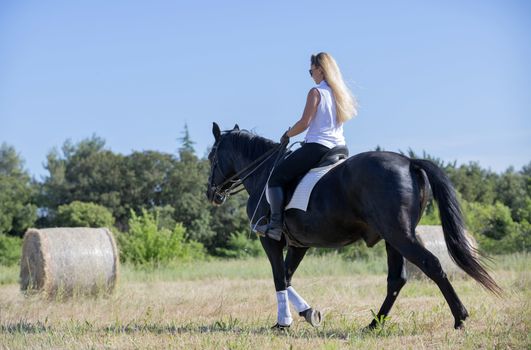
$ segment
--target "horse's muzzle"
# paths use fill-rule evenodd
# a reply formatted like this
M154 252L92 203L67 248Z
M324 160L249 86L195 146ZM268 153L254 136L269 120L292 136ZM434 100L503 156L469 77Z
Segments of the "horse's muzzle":
M225 201L227 196L217 193L218 192L214 193L214 197L212 201L213 204L217 206L218 206L222 205Z
M220 193L209 188L207 191L207 197L212 204L216 206L220 206L221 205L225 202L226 198L226 196Z

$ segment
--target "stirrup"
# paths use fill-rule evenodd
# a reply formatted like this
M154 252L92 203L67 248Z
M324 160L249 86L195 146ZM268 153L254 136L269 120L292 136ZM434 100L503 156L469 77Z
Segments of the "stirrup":
M253 232L257 234L257 235L262 237L266 237L266 233L268 229L268 223L261 225L255 225L252 229Z
M283 235L283 231L281 227L268 227L268 228L265 234L268 237L277 241L279 241L281 240Z

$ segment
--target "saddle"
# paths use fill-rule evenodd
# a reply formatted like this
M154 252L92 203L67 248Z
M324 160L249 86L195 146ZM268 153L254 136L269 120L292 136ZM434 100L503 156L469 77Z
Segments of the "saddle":
M340 145L342 146L337 146L329 150L321 159L315 168L323 167L334 164L343 159L344 159L348 158L349 152L347 146Z
M314 186L321 177L334 167L334 165L348 158L349 152L347 146L337 146L330 149L321 159L314 168L310 169L308 173L295 179L295 180L288 184L285 189L286 210L299 207L296 205L291 205L294 194L298 197L309 197ZM298 199L307 202L307 198L296 198ZM289 154L287 154L285 158L289 158ZM310 181L304 181L305 179Z

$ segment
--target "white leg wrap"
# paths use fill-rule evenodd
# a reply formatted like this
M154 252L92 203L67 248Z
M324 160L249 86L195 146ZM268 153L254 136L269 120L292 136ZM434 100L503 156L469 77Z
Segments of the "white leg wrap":
M288 301L288 294L287 290L286 290L276 292L277 300L278 312L277 321L279 325L290 326L293 320L290 311Z
M306 310L310 308L310 306L295 290L292 286L291 286L287 288L287 289L289 300L295 308L297 311L299 313Z

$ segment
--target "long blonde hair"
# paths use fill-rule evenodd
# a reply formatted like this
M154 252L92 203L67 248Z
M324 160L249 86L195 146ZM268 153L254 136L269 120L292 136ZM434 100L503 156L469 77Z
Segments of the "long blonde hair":
M331 55L325 52L322 52L311 56L311 64L322 69L325 80L331 88L335 99L337 118L338 122L343 123L356 116L357 114L357 102L349 89L343 80L343 78L337 63Z

